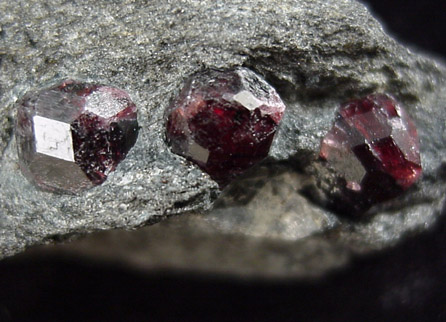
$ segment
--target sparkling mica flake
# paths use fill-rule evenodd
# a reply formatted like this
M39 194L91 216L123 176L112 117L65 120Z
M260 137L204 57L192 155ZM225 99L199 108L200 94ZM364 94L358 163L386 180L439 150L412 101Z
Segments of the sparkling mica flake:
M411 186L420 176L422 172L417 131L413 122L401 106L391 96L384 94L377 94L343 104L336 117L333 127L322 141L320 155L322 159L327 160L329 164L340 176L341 194L336 202L341 208L345 206L349 207L356 211L365 210L375 203L393 198Z
M227 71L212 70L194 75L186 84L179 96L171 105L167 112L167 138L173 152L183 156L194 162L222 186L267 156L277 127L284 113L285 106L274 88L253 72L245 68L239 68Z
M55 86L37 92L29 93L18 103L16 135L21 168L26 177L32 181L39 187L45 190L62 192L75 193L99 184L105 181L109 173L115 169L118 163L122 161L136 140L138 127L137 123L136 106L131 100L127 93L117 88L95 84L83 83L71 80L67 80Z

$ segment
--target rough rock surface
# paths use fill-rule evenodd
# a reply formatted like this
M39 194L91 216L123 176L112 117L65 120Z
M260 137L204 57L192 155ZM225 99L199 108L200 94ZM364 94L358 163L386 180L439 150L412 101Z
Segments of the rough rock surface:
M157 221L168 215L209 209L218 193L217 184L196 167L170 152L165 143L163 113L188 76L202 68L226 68L243 65L263 75L279 92L287 105L287 110L267 161L244 179L230 187L216 209L208 215L175 217L174 223L193 228L167 229L157 241L162 246L166 234L181 234L176 245L189 240L193 246L210 240L207 254L220 254L221 260L208 268L236 272L269 272L275 275L305 275L341 265L351 252L366 252L394 244L401 236L428 228L438 216L444 204L446 173L446 92L446 68L432 60L411 52L386 35L379 24L361 4L350 0L286 1L275 2L264 0L215 2L194 0L184 1L62 1L58 0L30 1L0 1L0 257L12 255L33 244L45 242L75 234L114 228L130 228ZM138 120L141 126L138 141L125 160L103 185L76 196L60 195L38 191L21 174L17 166L17 153L13 134L14 104L25 92L66 76L113 85L128 91L139 109ZM421 143L423 179L400 198L373 208L366 220L354 222L325 210L324 196L319 189L325 169L316 160L321 139L330 128L340 102L376 91L389 92L402 102L418 127ZM245 241L227 249L221 241L233 238ZM202 256L186 268L196 268L212 258ZM240 254L257 254L231 264L237 249ZM206 239L196 238L202 233L212 237Z

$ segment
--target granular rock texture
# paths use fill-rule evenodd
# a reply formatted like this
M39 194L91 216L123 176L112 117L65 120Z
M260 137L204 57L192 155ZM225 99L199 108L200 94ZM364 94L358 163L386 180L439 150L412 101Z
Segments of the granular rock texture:
M353 252L366 252L394 244L405 234L426 229L435 221L444 204L446 172L445 84L446 70L441 64L410 51L389 38L363 5L351 0L284 1L276 2L264 0L215 2L211 1L94 1L85 0L65 2L57 0L31 1L0 1L0 188L0 248L2 256L12 255L31 245L82 233L113 228L130 228L157 221L167 215L209 209L218 192L217 184L197 167L169 150L164 139L163 112L179 91L187 77L202 69L244 66L263 76L279 93L288 107L264 165L273 168L279 164L286 169L280 180L268 181L268 176L251 183L248 189L229 187L227 200L236 202L234 207L217 208L221 215L198 216L192 223L197 229L178 229L182 243L197 236L199 228L208 233L209 238L238 236L247 242L242 245L225 248L222 243L207 243L207 254L218 254L223 259L237 255L236 249L245 254L256 254L256 258L232 265L230 260L215 263L222 271L260 273L269 269L278 275L306 274L337 266ZM16 144L11 128L17 100L26 92L37 89L59 77L71 77L125 88L139 109L138 118L141 129L135 146L103 184L77 196L62 196L36 190L21 174L17 164ZM370 209L368 220L353 223L332 214L326 207L327 202L317 183L327 174L317 158L321 140L332 126L333 116L340 103L373 92L388 92L402 103L418 128L423 174L421 180L400 197ZM255 195L260 191L271 191L267 213ZM298 202L298 213L278 213L294 207L283 208L283 197ZM191 269L210 259L189 257ZM290 187L283 196L280 189L259 187L280 184ZM258 258L271 258L259 266ZM180 225L188 216L177 217ZM157 242L162 246L165 241L161 237Z

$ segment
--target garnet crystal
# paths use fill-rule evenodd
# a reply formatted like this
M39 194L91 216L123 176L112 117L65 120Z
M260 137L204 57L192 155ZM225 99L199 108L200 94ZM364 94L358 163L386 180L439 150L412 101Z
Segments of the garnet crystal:
M320 154L321 158L327 160L330 166L339 174L341 185L341 194L336 200L338 208L350 207L354 212L366 210L375 203L393 198L411 186L420 176L422 172L417 131L413 122L401 106L391 96L384 94L375 94L342 105L336 116L334 125L322 141Z
M102 85L67 80L55 86L37 92L29 93L18 103L16 136L21 169L24 175L44 190L75 193L99 184L105 181L109 173L115 169L118 163L122 161L136 140L138 131L136 107L126 92L116 88Z
M277 127L284 113L285 106L274 88L253 72L245 68L239 68L227 71L212 70L194 75L186 84L179 96L171 105L167 112L167 139L174 152L187 158L195 163L222 186L267 156Z

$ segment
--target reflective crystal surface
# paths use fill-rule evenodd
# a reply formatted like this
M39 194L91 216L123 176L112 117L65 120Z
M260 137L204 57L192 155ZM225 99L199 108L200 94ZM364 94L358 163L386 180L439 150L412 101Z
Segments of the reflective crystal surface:
M167 138L173 152L186 157L198 165L222 186L267 156L277 127L284 113L285 106L275 89L259 76L245 68L239 68L227 71L212 70L197 74L188 80L178 98L174 100L167 112Z
M67 80L58 85L25 95L18 104L16 132L18 151L21 169L25 176L42 189L52 191L75 193L99 184L105 181L108 174L116 168L117 164L123 160L130 149L136 141L138 129L136 107L126 92L113 87Z
M337 113L334 125L322 141L320 153L321 158L328 161L329 165L339 174L342 188L340 207L344 201L355 210L363 210L369 208L373 203L393 198L411 186L420 176L422 171L420 158L419 143L416 127L401 105L391 96L384 94L375 94L343 104Z

